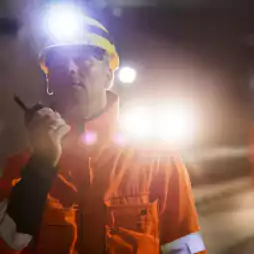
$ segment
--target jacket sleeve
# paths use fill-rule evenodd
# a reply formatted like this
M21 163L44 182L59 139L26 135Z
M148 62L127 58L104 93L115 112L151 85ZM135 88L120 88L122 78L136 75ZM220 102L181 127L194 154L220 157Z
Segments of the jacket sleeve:
M198 219L191 188L191 186L187 170L179 157L175 155L171 155L173 156L160 159L158 173L153 185L153 190L156 196L159 200L160 218L160 240L163 254L171 254L178 253L187 254L206 253L205 247L199 230Z
M19 173L21 178L13 188L12 185L13 180L8 176L9 172L4 173L0 187L5 195L2 196L0 202L0 238L2 242L0 242L0 252L4 254L7 253L17 253L9 250L21 250L29 244L39 228L43 213L45 203L47 195L50 189L52 180L57 173L56 169L51 167L47 162L33 156L28 161L22 168L22 163L19 167L23 169ZM10 164L7 169L12 170Z

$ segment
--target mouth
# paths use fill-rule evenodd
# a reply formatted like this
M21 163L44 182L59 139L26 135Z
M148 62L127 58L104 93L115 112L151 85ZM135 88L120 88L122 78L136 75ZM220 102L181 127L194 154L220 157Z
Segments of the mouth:
M73 81L71 84L71 88L75 91L77 91L86 90L86 88L85 84L81 83L83 82L77 81Z
M86 80L83 79L77 76L73 76L69 77L69 84L70 88L74 89L75 90L80 90L82 88L86 90Z
M74 87L84 87L84 85L78 80L72 80L71 82L71 86Z

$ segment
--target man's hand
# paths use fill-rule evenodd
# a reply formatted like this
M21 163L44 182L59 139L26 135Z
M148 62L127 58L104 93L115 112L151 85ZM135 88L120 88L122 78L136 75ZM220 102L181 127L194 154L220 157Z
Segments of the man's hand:
M27 126L30 139L34 154L40 158L48 161L52 166L56 166L61 156L62 152L62 148L61 141L64 136L70 131L70 126L66 124L66 123L61 117L59 113L53 111L52 109L44 107L36 112L34 116L31 121L27 123Z

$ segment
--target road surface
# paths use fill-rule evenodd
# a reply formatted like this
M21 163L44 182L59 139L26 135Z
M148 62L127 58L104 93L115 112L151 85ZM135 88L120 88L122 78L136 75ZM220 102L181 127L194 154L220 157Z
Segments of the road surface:
M244 177L235 180L227 181L223 183L213 184L198 187L194 188L194 193L198 210L201 227L206 246L209 254L254 254L254 180L249 177Z

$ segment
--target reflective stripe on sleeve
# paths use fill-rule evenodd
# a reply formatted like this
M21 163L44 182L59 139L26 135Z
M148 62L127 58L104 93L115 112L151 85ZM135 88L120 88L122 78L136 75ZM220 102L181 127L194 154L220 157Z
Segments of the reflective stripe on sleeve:
M205 250L205 247L201 234L198 232L194 233L193 233L180 238L170 243L165 244L160 248L162 248L162 252L163 254L167 254L176 253L173 251L177 251L177 253L186 254L194 254Z
M15 250L21 250L27 246L30 242L32 240L32 236L27 234L19 233L17 232L16 225L12 218L6 213L8 202L9 201L5 200L1 202L0 203L0 239L1 239L11 248Z

